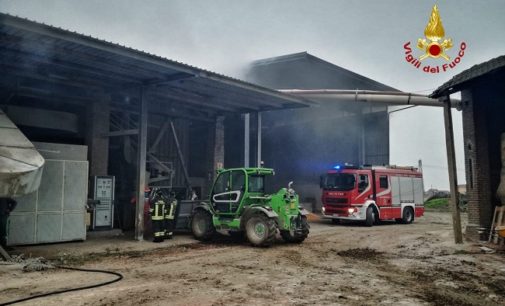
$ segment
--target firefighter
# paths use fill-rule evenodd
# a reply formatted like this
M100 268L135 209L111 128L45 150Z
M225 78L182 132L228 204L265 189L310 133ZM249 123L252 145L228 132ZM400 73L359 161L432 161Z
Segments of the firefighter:
M11 250L7 246L8 225L9 217L10 213L13 211L17 204L18 203L14 200L10 198L0 198L0 243L1 247L7 250Z
M153 235L153 242L163 242L165 235L165 216L166 202L160 190L156 188L153 188L149 199L151 207L150 211L151 215Z
M177 205L177 200L173 194L170 199L167 201L167 205L165 207L165 236L168 240L173 238L173 232L175 228L176 223L175 220L175 216Z
M152 231L152 227L150 214L151 210L150 199L150 194L151 190L150 188L146 186L144 190L144 232L146 235L150 235ZM137 200L137 196L134 191L130 200L130 201L133 212L134 215L135 213Z

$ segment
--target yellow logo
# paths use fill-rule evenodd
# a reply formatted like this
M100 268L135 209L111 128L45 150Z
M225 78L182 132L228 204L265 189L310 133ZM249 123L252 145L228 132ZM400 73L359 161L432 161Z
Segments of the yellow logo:
M445 39L440 44L439 42L445 35L444 28L440 16L437 5L434 5L429 21L424 31L426 39L418 39L417 47L426 52L418 59L422 61L428 57L436 58L441 57L448 61L450 60L449 56L445 52L446 49L450 49L453 45L451 38Z
M445 32L437 5L434 5L427 25L424 31L425 38L419 38L417 42L417 48L423 51L423 54L416 58L413 53L410 42L404 43L405 57L407 62L426 73L438 73L447 71L456 67L464 55L467 46L465 42L460 42L459 51L454 59L451 59L445 52L453 47L453 43L451 38L445 37ZM436 59L441 57L448 62L440 66L432 64L421 66L421 61L430 58Z

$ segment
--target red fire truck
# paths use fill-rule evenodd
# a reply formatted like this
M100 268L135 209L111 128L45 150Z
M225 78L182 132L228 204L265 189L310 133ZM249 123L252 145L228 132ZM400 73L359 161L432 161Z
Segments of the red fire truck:
M323 208L322 206L323 218L330 218L336 223L342 220L350 220L363 221L370 227L379 220L393 220L407 224L413 222L414 218L422 216L424 212L423 197L423 183L422 172L413 167L383 166L364 166L358 167L346 164L336 166L321 177L322 198Z

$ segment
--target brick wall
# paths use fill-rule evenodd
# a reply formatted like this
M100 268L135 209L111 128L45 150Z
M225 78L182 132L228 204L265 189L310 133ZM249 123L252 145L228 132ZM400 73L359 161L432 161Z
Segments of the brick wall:
M465 150L465 161L467 188L468 204L468 224L466 228L466 237L475 240L479 238L477 230L480 227L489 227L492 216L492 195L490 187L489 151L486 106L483 96L479 95L479 91L475 89L462 91L463 113L463 127Z

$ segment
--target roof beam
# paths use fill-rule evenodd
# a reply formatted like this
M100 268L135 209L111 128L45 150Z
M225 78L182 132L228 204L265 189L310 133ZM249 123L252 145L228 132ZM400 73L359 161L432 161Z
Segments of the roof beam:
M237 107L232 105L228 105L224 103L218 103L214 100L208 99L200 99L192 98L185 96L175 94L166 91L162 92L158 91L152 94L157 96L161 99L165 98L166 99L170 99L176 102L183 104L187 103L203 107L221 111L228 112L236 112L238 111ZM239 106L243 108L253 111L257 109L249 106L241 105Z
M129 130L124 130L116 131L105 133L102 134L102 137L110 137L125 136L134 135L138 135L139 131L138 129L127 129Z
M67 47L71 45L58 45L49 40L38 37L29 39L24 37L9 36L6 38L18 38L20 47L13 49L12 43L2 43L6 41L0 34L0 45L9 50L14 50L18 52L24 51L29 54L36 54L41 57L49 53L53 55L52 60L56 54L57 59L63 63L73 63L87 66L92 70L101 70L105 69L109 71L115 71L124 75L130 75L133 69L140 75L148 75L153 77L164 78L166 71L157 66L141 64L136 64L132 61L125 61L113 54L101 52L98 50L92 50L81 48L76 48L75 45L71 48Z
M219 99L227 96L227 92L223 93L218 96L209 92L205 93L198 90L198 86L191 85L196 88L186 88L178 86L163 87L167 89L164 93L177 92L181 92L186 93L189 95L201 97L197 100L204 99L205 106L219 107L220 108L223 106L229 108L233 112L240 112L259 111L260 107L249 104L246 104L242 101L244 97L242 94L241 100ZM219 104L215 104L217 99Z
M118 74L113 71L105 70L98 68L90 68L74 63L63 63L56 60L43 57L28 53L20 59L16 51L7 51L1 49L2 56L1 63L15 65L21 69L32 71L37 69L44 68L49 71L53 71L54 73L70 79L78 74L80 76L85 75L91 78L98 79L108 79L108 82L115 83L137 82L140 80L130 75L127 76Z
M176 81L183 80L194 77L196 77L192 74L184 73L184 72L182 73L175 73L162 78L154 79L146 81L145 80L143 84L146 86L161 86L168 83Z
M155 103L150 99L149 105L150 115L169 116L167 117L178 118L207 122L214 122L214 114L202 114L197 112L184 110L181 108L176 109L168 108L161 107ZM138 109L122 105L112 104L111 106L111 110L120 112L124 112L138 115Z
M58 39L107 52L118 55L124 56L138 61L145 62L192 74L198 74L199 70L190 68L185 65L172 63L161 57L150 55L140 51L113 43L80 34L73 33L69 31L42 24L31 22L6 15L0 16L0 20L2 24L15 28L53 38Z

